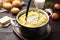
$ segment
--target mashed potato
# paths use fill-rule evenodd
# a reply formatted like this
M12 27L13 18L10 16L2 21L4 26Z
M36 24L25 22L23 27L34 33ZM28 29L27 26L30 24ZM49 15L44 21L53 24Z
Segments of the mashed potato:
M27 27L29 27L33 28L38 27L43 24L46 23L47 19L47 17L43 12L39 12L39 17L37 22L33 22L31 23L26 21L25 18L25 14L27 13L22 14L19 18L19 22L23 25ZM28 18L31 17L30 22L32 18L32 16L36 16L38 13L38 11L36 11L32 10L34 11L29 11L28 14ZM35 21L34 19L33 21ZM37 19L36 18L36 20L37 20Z

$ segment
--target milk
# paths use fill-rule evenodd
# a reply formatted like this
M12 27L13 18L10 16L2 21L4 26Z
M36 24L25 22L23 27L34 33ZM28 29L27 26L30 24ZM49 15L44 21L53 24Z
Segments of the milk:
M45 0L34 0L34 4L36 8L37 7L41 9L44 7Z

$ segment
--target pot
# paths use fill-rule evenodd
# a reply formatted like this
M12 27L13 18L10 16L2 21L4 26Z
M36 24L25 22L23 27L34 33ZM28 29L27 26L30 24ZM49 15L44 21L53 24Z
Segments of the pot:
M49 20L49 15L44 11L40 9L37 9L42 12L47 16L47 20L45 24L41 25L38 27L34 28L26 27L19 22L18 18L25 12L26 12L26 9L21 11L17 14L16 18L17 22L19 25L20 26L22 26L18 28L20 29L22 35L27 38L30 39L34 39L40 37L38 36L42 37L43 33L45 33L47 31L47 27ZM36 10L36 8L30 8L29 11L32 10Z

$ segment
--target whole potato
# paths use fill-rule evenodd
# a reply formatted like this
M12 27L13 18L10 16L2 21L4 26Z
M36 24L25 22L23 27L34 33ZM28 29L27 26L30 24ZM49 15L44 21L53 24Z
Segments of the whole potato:
M13 6L11 3L10 3L3 3L3 8L7 9L5 10L9 10L14 7Z
M60 9L60 4L55 4L54 7L56 9Z
M12 0L6 0L6 2L12 3L14 1Z
M51 15L52 20L57 20L59 16L58 17L58 13L53 13L52 17Z
M11 9L11 13L14 14L19 14L17 13L21 10L20 9L15 7Z
M3 4L2 0L0 0L0 8L1 8Z
M15 7L21 7L22 6L22 2L16 0L12 2L12 5Z
M23 1L21 0L16 0L21 2Z

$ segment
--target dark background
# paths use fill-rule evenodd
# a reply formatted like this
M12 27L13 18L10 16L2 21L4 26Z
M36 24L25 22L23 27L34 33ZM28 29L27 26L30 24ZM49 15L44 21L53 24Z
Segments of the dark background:
M44 40L60 40L60 10L56 10L52 7L54 6L50 7L51 8L53 9L53 12L57 12L59 15L59 19L55 21L53 21L50 17L49 23L51 27L52 30L50 36L46 39ZM20 38L16 35L15 34L13 31L12 27L14 26L10 25L6 28L0 28L0 40L20 40ZM13 15L9 12L3 12L5 13L0 13L0 18L7 15L8 16L12 17L13 18L17 17L15 16L17 15ZM54 3L60 3L60 0L46 0L47 3L49 1L50 3L50 1ZM22 7L21 11L22 10L25 9L28 1L27 0L23 0L26 2L26 5ZM33 3L31 3L30 7L34 7Z

